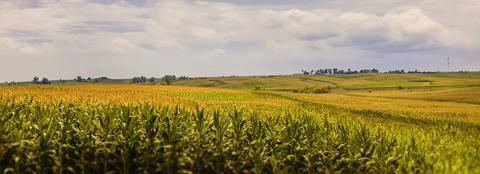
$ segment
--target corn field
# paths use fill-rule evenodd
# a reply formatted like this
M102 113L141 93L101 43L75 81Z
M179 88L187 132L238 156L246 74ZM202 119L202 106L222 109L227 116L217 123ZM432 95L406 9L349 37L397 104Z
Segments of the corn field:
M160 90L145 88L126 100L134 100L130 102L116 102L107 97L103 98L95 95L95 91L102 87L75 87L74 90L64 89L56 91L47 89L48 93L24 92L39 90L34 88L1 89L0 104L0 172L5 173L480 173L480 143L475 130L467 130L457 125L441 124L425 127L406 126L401 124L387 124L373 120L363 120L343 117L344 111L321 107L314 108L280 98L274 99L267 95L250 95L225 92L221 94L206 90L204 96L191 96L174 89L161 89L174 93L162 95L163 103L150 98L144 102L139 100L144 93ZM64 96L75 97L71 93L80 91L84 96L80 98L65 100ZM121 88L112 90L118 92L107 95L125 95ZM217 103L222 96L232 100L225 103ZM262 107L254 107L258 101L264 102ZM48 98L41 98L48 95L56 97ZM291 108L280 107L291 104ZM92 100L84 100L90 95ZM175 98L185 98L176 102Z

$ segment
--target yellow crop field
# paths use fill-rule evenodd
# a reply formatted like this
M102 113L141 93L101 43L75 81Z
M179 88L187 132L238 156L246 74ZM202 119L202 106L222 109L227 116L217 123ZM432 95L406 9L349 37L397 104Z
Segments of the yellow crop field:
M324 94L306 94L287 91L279 92L277 87L280 78L270 81L256 77L263 83L277 83L260 90L250 89L249 82L236 82L227 86L203 87L173 86L153 84L96 84L92 83L74 84L0 86L0 168L2 173L480 173L480 105L467 101L466 96L478 96L477 87L462 88L452 87L432 88L432 92L424 89L377 89L375 85L366 90L352 90L348 87ZM319 86L320 81L307 80L303 76L303 81L287 88L301 88L305 85ZM436 99L437 93L446 94L443 101ZM461 101L453 93L465 94ZM312 79L327 79L333 77L308 77ZM342 88L339 82L336 88ZM223 81L234 81L217 78Z
M280 93L280 94L294 98L300 99L301 101L322 104L348 110L363 112L375 112L394 115L401 117L430 120L435 120L470 123L480 125L480 105L474 104L450 102L425 101L421 100L402 99L380 98L374 97L354 96L338 94L311 95L305 94L284 94Z
M467 103L476 104L480 104L480 93L477 91L480 91L480 87L463 87L461 88L443 88L427 89L423 88L415 89L409 89L405 91L399 90L385 90L377 91L373 92L363 91L350 92L349 94L355 95L375 97L390 98L414 99L430 101L449 101Z
M293 102L283 99L262 97L256 96L244 91L239 91L223 89L196 88L188 87L177 87L158 85L144 85L122 84L88 84L86 85L68 85L46 86L21 86L12 88L8 87L0 87L1 96L6 97L12 96L17 97L33 97L36 101L44 103L56 103L60 101L74 103L97 104L115 103L118 104L149 104L161 106L166 106L179 105L193 107L197 105L204 106L222 106L235 105L241 107L283 107L293 105Z
M0 174L284 174L480 174L480 33L480 0L231 0L0 0Z

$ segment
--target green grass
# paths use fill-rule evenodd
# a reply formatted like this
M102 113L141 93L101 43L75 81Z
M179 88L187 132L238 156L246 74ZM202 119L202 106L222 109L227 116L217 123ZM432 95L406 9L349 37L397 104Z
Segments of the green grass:
M262 89L267 90L289 90L298 89L298 87L325 87L331 84L327 82L323 82L301 77L293 76L248 76L246 77L217 77L196 79L188 80L184 80L175 82L175 85L182 86L210 87L217 87L231 89L247 89L251 90L258 86Z
M211 87L216 87L234 89L244 89L251 90L260 85L264 90L285 90L300 89L306 87L318 87L335 86L341 89L349 90L364 89L385 89L398 88L398 86L409 88L434 87L457 87L476 86L480 85L480 73L437 73L433 74L356 74L334 75L300 75L278 76L259 76L237 77L216 77L196 79L180 81L176 82L175 85L184 86Z
M428 87L445 87L452 86L456 87L461 86L477 86L480 82L480 73L463 74L455 73L450 74L442 73L436 74L368 74L346 75L338 75L331 77L326 77L330 81L335 83L339 86L346 89L371 89L394 88L401 86L409 88ZM318 76L318 78L322 79L322 76Z

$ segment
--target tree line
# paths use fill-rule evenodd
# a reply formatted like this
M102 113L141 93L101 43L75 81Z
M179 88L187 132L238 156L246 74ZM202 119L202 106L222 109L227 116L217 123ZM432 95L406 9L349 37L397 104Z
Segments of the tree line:
M379 70L374 68L373 69L369 69L353 70L349 69L345 70L336 68L324 68L326 69L309 70L311 71L306 70L302 70L302 74L310 75L319 74L351 74L368 73L379 73Z
M32 83L35 84L51 84L51 82L45 77L40 80L38 79L40 78L35 76L33 79Z
M178 77L174 75L165 75L164 77L158 78L152 77L148 78L144 76L136 76L131 79L131 83L150 83L163 82L168 85L171 85L174 81L191 79L192 78L186 76L182 76ZM81 83L96 82L112 82L113 80L107 77L93 78L87 77L89 78L83 78L82 76L78 76L72 80L75 82ZM52 83L49 79L45 77L41 79L39 77L35 76L31 82L34 84L50 84ZM12 81L13 82L4 82L7 84L12 85L16 85L20 83L16 82ZM59 82L57 83L65 83L66 81L61 79L57 81Z
M150 82L148 83L164 82L168 85L171 85L174 81L179 80L185 80L190 79L189 77L185 76L181 76L177 78L175 75L166 75L161 78L157 79L158 78L152 77L147 79L145 76L133 77L131 81L133 83L145 83Z
M402 69L400 70L392 70L384 72L384 73L389 74L408 74L406 73L411 74L419 74L434 73L440 73L440 71L420 71L416 70L412 71L406 71Z
M439 71L421 71L417 70L411 71L407 71L403 69L397 70L391 70L383 72L381 72L377 69L373 68L374 69L369 69L353 70L349 69L345 70L336 68L324 68L326 69L308 70L302 70L302 74L308 75L327 74L354 74L375 73L396 74L421 74L438 73L442 73ZM458 71L455 73L468 73L469 71L464 70L462 71Z

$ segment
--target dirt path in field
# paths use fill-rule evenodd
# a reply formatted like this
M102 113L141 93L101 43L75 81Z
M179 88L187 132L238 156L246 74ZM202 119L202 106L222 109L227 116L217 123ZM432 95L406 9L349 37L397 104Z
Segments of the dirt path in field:
M198 86L200 87L212 87L221 86L226 84L228 84L224 82L219 80L208 80L214 83L203 85Z
M335 86L338 87L337 83L332 82L324 80L313 79L302 77L300 77L301 80L308 81L321 82L330 84Z

